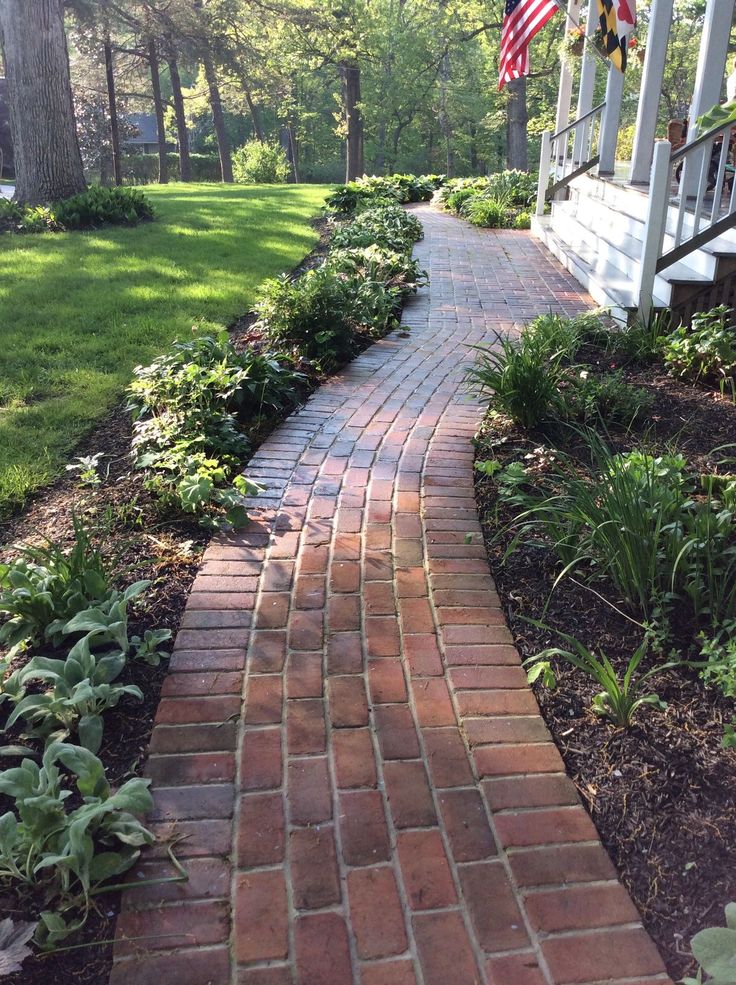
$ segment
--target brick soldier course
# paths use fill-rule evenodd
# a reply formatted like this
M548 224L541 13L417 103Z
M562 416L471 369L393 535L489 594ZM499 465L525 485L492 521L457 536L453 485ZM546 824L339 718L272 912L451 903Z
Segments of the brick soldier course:
M484 409L462 386L474 345L550 309L570 316L591 304L575 282L525 234L480 230L420 205L426 238L415 249L432 281L404 310L403 329L373 346L318 392L261 446L246 471L265 486L247 531L212 542L188 602L157 716L147 769L154 784L156 834L180 838L175 849L190 873L188 882L147 886L124 895L112 985L620 985L665 985L670 981L580 802L529 690L489 572L474 502L471 440ZM140 879L173 874L160 844L137 871Z

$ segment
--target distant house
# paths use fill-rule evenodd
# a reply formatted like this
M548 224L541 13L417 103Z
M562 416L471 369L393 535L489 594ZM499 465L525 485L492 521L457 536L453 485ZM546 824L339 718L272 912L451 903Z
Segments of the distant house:
M7 83L5 78L0 77L0 156L3 161L1 177L2 175L9 176L13 173L13 147L10 132L9 110L7 102Z
M137 135L127 139L123 142L126 151L138 151L144 153L158 153L158 136L156 118L154 114L140 113L131 113L127 118L130 124L137 128ZM177 144L168 140L166 146L168 151L177 151Z

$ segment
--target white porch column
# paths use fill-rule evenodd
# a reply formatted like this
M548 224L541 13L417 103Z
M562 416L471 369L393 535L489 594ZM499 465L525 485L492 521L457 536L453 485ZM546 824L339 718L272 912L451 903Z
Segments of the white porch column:
M636 122L630 178L631 183L644 185L649 184L660 99L672 20L674 0L652 0L649 28Z
M724 81L731 27L736 0L708 0L699 54L693 97L690 109L688 136L688 142L692 141L697 135L695 120L719 102ZM688 162L683 182L686 187L680 191L690 197L696 194L699 174L701 169L702 153L696 150L693 156L692 162Z
M556 118L555 133L567 126L569 122L572 95L573 79L573 74L567 62L562 59ZM565 28L568 32L578 26L580 18L580 0L568 0L566 23Z
M587 42L583 58L578 98L577 119L589 112L593 107L593 100L595 79L597 63L597 56L589 50ZM585 125L576 129L573 153L573 161L577 163L581 162L587 142L588 129ZM591 2L589 6L586 30L586 35L592 36L599 22L599 16L596 2Z
M615 158L621 115L621 108L625 79L625 75L609 63L606 93L606 104L602 117L599 144L599 154L600 158L598 170L599 175L613 175L615 168Z

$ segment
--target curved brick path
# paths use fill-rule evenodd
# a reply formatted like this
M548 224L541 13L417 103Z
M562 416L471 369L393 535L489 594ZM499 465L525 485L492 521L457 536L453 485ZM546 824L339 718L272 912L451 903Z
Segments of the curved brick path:
M577 284L526 235L477 230L425 206L418 209L426 234L416 253L430 272L432 284L405 308L403 331L378 343L319 391L260 448L247 472L268 486L248 532L212 543L189 601L157 717L148 769L155 786L158 833L185 837L176 848L189 869L189 881L128 892L119 924L113 985L560 985L599 982L640 985L669 982L567 776L526 682L488 571L473 499L471 439L483 410L461 387L468 346L548 309L571 315L589 303ZM150 858L140 876L171 875L169 866Z

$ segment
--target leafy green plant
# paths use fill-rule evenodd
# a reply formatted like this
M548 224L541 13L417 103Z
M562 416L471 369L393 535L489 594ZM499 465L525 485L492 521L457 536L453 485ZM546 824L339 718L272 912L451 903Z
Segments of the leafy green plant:
M111 593L109 573L100 551L94 544L86 527L76 516L74 522L74 540L70 550L66 550L59 542L48 541L44 546L24 546L17 560L0 566L0 612L8 617L0 628L0 644L12 647L29 640L46 640L56 646L61 640L65 624L77 613L87 608L91 603L107 599Z
M528 669L528 679L531 684L540 678L546 687L554 689L556 685L556 677L552 664L553 659L563 660L582 672L597 684L602 689L593 699L592 706L595 713L611 720L615 726L625 728L629 726L636 711L646 706L662 709L666 707L657 694L648 692L647 685L652 678L680 664L673 661L656 666L641 674L636 674L647 651L646 641L639 646L628 662L623 677L619 676L609 658L602 652L597 656L571 635L556 631L557 635L566 641L570 649L548 648L523 663ZM541 628L547 628L536 622L528 620Z
M73 462L66 466L66 472L79 472L79 482L81 486L95 487L99 486L102 481L99 470L101 460L104 456L104 452L99 452L88 456L80 456Z
M701 633L699 639L701 645L700 654L700 660L696 665L700 670L701 677L706 685L718 688L727 697L736 699L736 621L728 620L720 629L719 633L713 637L709 637L706 633Z
M694 315L691 327L681 326L664 339L664 361L670 373L692 381L705 380L720 382L733 378L736 373L736 330L733 326L733 311L725 306L719 306L707 312Z
M250 184L280 184L286 182L290 171L290 166L283 149L278 142L266 142L253 138L232 153L233 177L237 183Z
M471 196L462 206L460 214L474 225L489 228L506 228L514 221L510 216L507 203L502 199L479 196Z
M0 773L0 792L11 800L12 809L0 817L0 878L42 887L47 906L54 906L41 914L45 937L55 942L71 930L61 914L71 906L89 907L90 898L112 879L129 869L138 858L141 846L153 843L153 835L137 819L152 809L153 803L148 787L150 781L138 778L131 779L114 792L107 781L102 763L87 749L53 741L45 748L41 766L26 758L19 766ZM73 792L58 765L62 764L73 776L77 795L72 801L80 805L69 810L68 805Z
M650 391L628 385L620 370L594 377L584 370L568 374L565 387L561 389L562 413L569 420L586 425L601 423L608 427L618 425L630 427L640 420L652 405L654 398Z
M624 360L639 363L650 363L661 357L666 336L672 332L674 316L670 309L663 309L658 311L652 310L646 318L638 316L610 336L610 347L616 356Z
M725 908L725 917L726 927L706 928L694 936L691 942L692 953L699 966L696 978L689 977L684 979L680 985L736 985L736 903L730 903Z
M397 205L385 205L369 208L359 213L354 220L335 231L332 240L332 247L337 248L341 247L352 248L376 245L392 251L410 253L414 243L422 238L423 232L421 222L410 212Z
M55 223L66 229L94 228L107 224L122 224L135 225L144 220L154 219L153 208L140 190L128 187L107 187L92 185L84 192L54 204L51 209Z
M426 283L427 273L420 268L419 261L405 253L393 251L375 245L367 247L350 249L342 248L331 250L325 262L326 267L336 272L361 277L369 281L379 282L390 288L397 289L405 296L416 292L419 287Z

